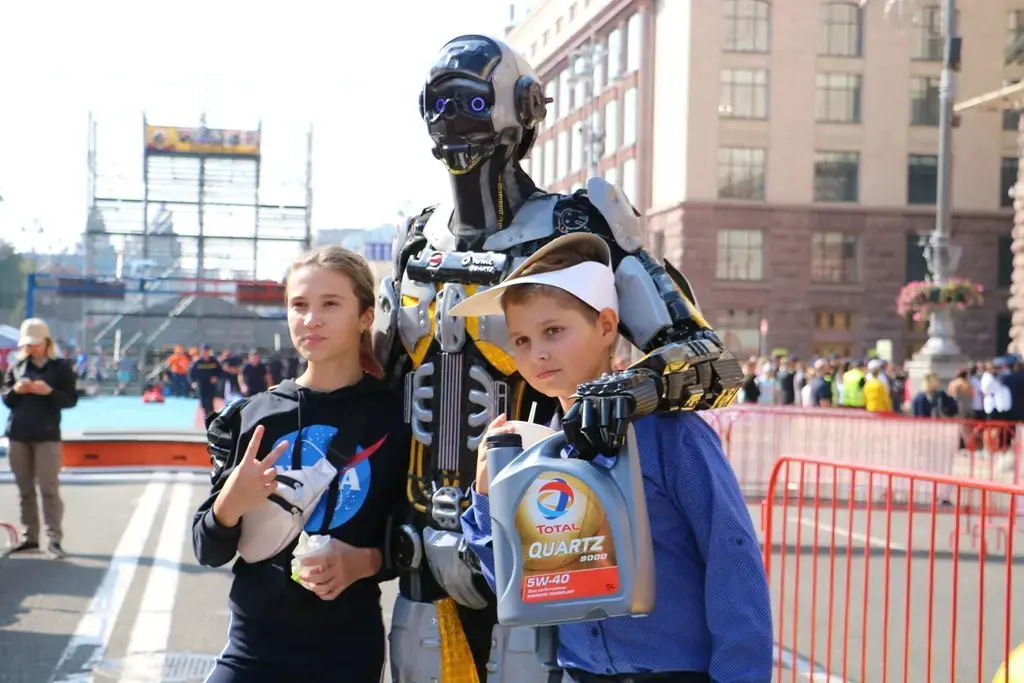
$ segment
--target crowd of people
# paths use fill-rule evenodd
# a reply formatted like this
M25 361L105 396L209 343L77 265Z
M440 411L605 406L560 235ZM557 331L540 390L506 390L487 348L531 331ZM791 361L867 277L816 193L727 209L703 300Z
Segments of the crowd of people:
M931 418L942 417L978 420L1024 421L1024 358L1010 354L987 361L978 361L959 370L956 377L944 386L935 372L923 375L920 388L911 387L906 364L895 364L881 358L845 359L835 355L806 363L795 357L751 358L743 365L744 379L737 403L819 408L842 407L878 413L889 413Z

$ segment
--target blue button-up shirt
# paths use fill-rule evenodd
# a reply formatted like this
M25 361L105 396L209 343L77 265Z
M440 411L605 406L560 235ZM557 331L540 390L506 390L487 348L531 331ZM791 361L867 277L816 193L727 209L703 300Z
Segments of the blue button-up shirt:
M602 675L658 672L707 671L714 682L726 683L764 683L771 680L773 656L772 617L767 579L753 524L736 477L726 459L717 435L702 418L689 412L645 417L635 424L654 549L657 586L655 610L645 618L616 617L595 621L559 625L559 665ZM472 505L462 516L462 527L469 546L480 559L486 580L494 590L494 570L488 497L472 493Z

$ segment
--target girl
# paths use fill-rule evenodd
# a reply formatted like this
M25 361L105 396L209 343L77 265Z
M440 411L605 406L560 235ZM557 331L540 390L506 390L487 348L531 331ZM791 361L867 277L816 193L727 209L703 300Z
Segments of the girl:
M339 472L304 526L307 533L331 535L333 551L327 558L305 559L298 581L292 579L290 567L295 541L274 557L251 564L240 558L234 563L230 601L231 617L227 645L207 683L319 683L330 680L379 683L385 658L385 637L378 584L387 519L402 499L409 440L399 401L373 373L379 373L369 344L374 308L373 277L364 259L341 247L328 247L309 253L290 267L285 284L291 342L309 365L300 377L231 404L209 423L209 447L216 466L211 494L198 510L193 525L193 548L200 564L219 567L235 558L245 514L260 505L277 489L277 470L313 465L325 457Z

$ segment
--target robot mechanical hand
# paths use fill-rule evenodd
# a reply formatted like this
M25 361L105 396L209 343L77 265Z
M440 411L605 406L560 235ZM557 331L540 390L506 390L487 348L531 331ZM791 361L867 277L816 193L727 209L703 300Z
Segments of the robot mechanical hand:
M700 410L724 407L731 403L741 385L743 377L738 363L728 351L709 343L680 342L668 344L647 355L630 368L579 385L572 406L567 412L562 422L567 441L577 450L578 457L590 460L597 455L614 456L622 446L629 423L657 411Z
M651 371L641 368L632 368L623 371L604 375L599 379L579 385L573 397L575 401L562 420L562 425L567 441L576 451L577 456L586 460L591 460L598 455L615 456L623 444L629 422L653 413L658 406L661 392L661 379Z

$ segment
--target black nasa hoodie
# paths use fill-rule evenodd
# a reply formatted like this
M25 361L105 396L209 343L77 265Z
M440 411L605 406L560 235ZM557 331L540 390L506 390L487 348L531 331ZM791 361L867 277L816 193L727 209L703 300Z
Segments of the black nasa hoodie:
M368 374L355 384L330 392L315 391L288 380L268 391L228 406L208 424L209 448L215 463L211 495L199 506L193 522L193 548L199 564L217 568L235 559L242 524L229 529L219 524L213 514L213 501L246 448L257 425L264 425L265 431L257 458L263 459L281 439L289 441L289 449L277 460L277 466L312 465L325 455L340 473L305 525L307 534L327 534L353 546L383 549L389 516L402 509L410 439L400 401L383 382ZM251 565L240 558L233 565L234 578L230 592L230 609L249 631L279 638L281 633L304 634L299 640L314 648L330 642L332 648L372 648L365 639L373 636L381 619L378 581L389 578L383 575L357 581L331 601L325 601L290 578L294 541L280 555Z

